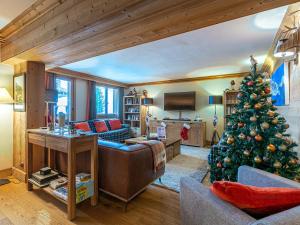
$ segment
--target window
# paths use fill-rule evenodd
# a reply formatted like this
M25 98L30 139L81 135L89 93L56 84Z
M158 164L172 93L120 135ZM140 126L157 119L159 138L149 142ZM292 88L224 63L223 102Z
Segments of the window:
M97 114L118 114L119 106L119 93L118 89L114 88L110 88L103 86L96 86L96 110Z
M71 104L72 100L71 88L72 83L70 80L62 78L56 78L56 83L55 81L56 89L58 92L58 98L56 114L57 115L61 112L65 114L66 116L66 121L70 121L72 118L72 108Z

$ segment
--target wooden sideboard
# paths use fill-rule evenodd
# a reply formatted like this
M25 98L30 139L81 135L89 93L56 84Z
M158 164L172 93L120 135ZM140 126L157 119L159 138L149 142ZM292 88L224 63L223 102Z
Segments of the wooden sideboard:
M183 140L182 138L182 144L187 145L202 147L206 146L206 122L191 121L167 120L151 120L150 123L150 132L155 133L157 132L157 126L161 126L161 122L163 122L167 125L166 128L166 132L167 138L172 138L176 139L177 138L181 139L180 133L182 128L183 128L184 123L185 123L189 124L191 128L189 129L188 134L188 140Z

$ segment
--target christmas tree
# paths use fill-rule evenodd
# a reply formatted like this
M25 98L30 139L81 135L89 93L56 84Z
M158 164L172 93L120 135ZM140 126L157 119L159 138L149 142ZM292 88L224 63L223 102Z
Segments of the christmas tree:
M223 151L214 152L214 160L210 162L211 170L211 181L222 180L236 181L238 168L242 165L246 165L257 168L291 179L296 180L299 178L300 166L298 162L297 153L293 151L293 147L297 146L286 132L289 126L284 118L278 114L271 98L270 80L267 75L257 72L257 63L252 56L251 61L252 65L250 74L244 78L241 83L239 92L237 96L237 104L233 110L231 115L227 118L227 123L222 140L219 145L224 146Z

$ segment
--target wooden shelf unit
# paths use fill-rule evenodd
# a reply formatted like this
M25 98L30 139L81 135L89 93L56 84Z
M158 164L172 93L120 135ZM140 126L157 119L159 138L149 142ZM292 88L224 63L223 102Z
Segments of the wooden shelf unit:
M224 107L224 128L226 128L227 118L229 116L232 114L232 111L235 106L237 103L237 96L239 92L239 90L225 90L224 93L223 101Z
M143 96L141 95L134 95L130 96L124 96L123 99L123 119L124 123L130 125L133 137L134 136L140 136L145 134L146 132L146 124L145 120L146 114L146 107L141 104Z

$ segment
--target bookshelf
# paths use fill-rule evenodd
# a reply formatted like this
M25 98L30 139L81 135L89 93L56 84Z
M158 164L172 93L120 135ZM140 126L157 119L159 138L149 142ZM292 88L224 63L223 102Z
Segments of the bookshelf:
M143 135L145 135L146 129L146 124L145 120L146 114L146 107L141 104L143 96L141 95L135 95L131 96L124 96L123 103L123 122L126 124L130 125L133 137L137 137Z
M228 115L229 117L232 113L233 108L234 108L237 103L237 96L239 92L239 90L225 90L224 93L224 98L223 96L224 102L223 100L224 108L224 128L226 127L227 121Z

